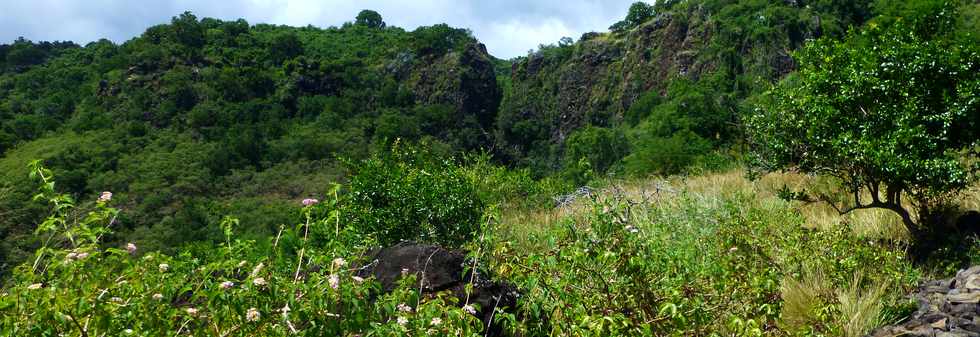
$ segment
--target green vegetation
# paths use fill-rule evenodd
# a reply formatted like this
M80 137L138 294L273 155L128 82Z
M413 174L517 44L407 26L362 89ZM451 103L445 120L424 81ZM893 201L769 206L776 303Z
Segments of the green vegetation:
M469 300L475 282L427 294L415 274L402 278L393 291L360 272L375 249L407 241L435 244L467 254L464 269L510 284L520 294L514 308L491 308L493 328L508 336L864 336L877 327L906 319L917 307L907 297L923 279L942 277L980 261L978 239L948 225L964 210L980 207L977 183L980 64L976 30L980 5L964 2L690 0L635 4L612 32L586 34L577 42L567 38L511 62L492 58L467 30L441 24L408 31L387 25L379 13L367 9L339 28L285 27L180 15L119 46L104 40L80 46L19 41L1 48L0 88L0 335L21 336L352 336L493 336ZM927 230L957 237L932 246L923 259L916 253Z
M629 136L632 154L624 163L628 173L637 176L678 173L704 165L712 166L714 150L739 149L743 143L739 117L751 110L753 100L773 83L794 70L795 63L788 52L801 47L807 40L821 37L842 38L849 27L859 26L874 16L900 6L888 1L878 4L871 1L741 1L704 0L700 1L659 1L652 6L642 2L634 4L624 20L614 25L609 33L585 33L577 43L561 42L544 46L524 57L516 59L511 84L512 89L503 99L497 119L496 148L502 161L533 168L542 175L563 170L580 171L578 162L567 158L565 145L570 134L587 125L618 129Z
M347 216L341 220L369 237L382 246L389 246L403 240L438 243L447 247L456 247L471 240L477 234L485 208L483 201L478 198L476 189L459 168L449 161L436 159L424 149L411 148L403 149L396 146L392 151L368 159L351 169L350 192L344 196L350 206L340 210Z
M409 141L424 140L451 153L487 148L490 142L484 131L491 128L499 95L491 59L466 30L440 25L409 31L385 26L378 12L364 11L354 23L323 29L311 27L297 28L198 18L186 12L168 24L151 27L141 36L119 45L103 40L73 49L69 44L32 43L19 40L2 48L8 63L0 77L0 190L6 191L0 202L0 231L5 239L0 249L0 275L25 260L40 243L32 234L43 213L30 199L35 187L22 164L38 158L61 178L62 191L87 204L105 190L114 191L118 208L125 209L107 242L141 241L145 248L175 253L181 245L193 242L220 242L221 234L213 229L225 214L241 218L241 234L252 239L274 235L279 225L297 221L295 200L321 195L331 182L341 182L347 174L339 159L359 160L399 138Z
M947 6L917 20L897 20L893 22L874 22L859 34L851 34L846 41L822 39L808 45L798 52L799 72L773 91L767 106L749 119L751 133L758 146L757 153L763 164L775 169L792 168L805 173L826 174L837 178L849 194L845 203L837 209L841 214L864 208L883 208L897 213L913 237L921 237L940 224L936 220L950 199L975 181L977 147L980 137L976 132L980 108L980 51L973 37L955 34L957 7ZM820 194L819 199L836 206L840 201Z

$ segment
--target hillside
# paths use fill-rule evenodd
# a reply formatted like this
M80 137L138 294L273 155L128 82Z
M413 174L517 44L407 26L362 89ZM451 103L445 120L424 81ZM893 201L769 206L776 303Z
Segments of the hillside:
M980 3L975 1L667 0L635 3L609 30L561 40L511 60L495 59L467 30L442 24L407 30L387 25L379 13L367 9L339 27L294 27L200 18L186 12L123 43L15 42L0 49L0 336L809 336L975 336L980 308L980 36Z
M99 191L113 190L126 207L118 237L160 242L160 248L215 238L213 210L241 216L250 235L265 236L292 218L279 211L289 200L319 194L328 182L342 181L345 174L341 159L356 160L396 139L430 142L446 155L487 150L497 162L531 169L533 177L559 176L571 187L608 174L638 175L679 173L692 166L721 167L742 152L740 118L752 98L795 67L790 53L808 39L839 36L849 27L861 24L873 15L871 2L775 2L681 1L636 6L610 32L585 34L576 42L567 39L511 61L495 59L467 30L438 25L408 31L386 25L379 13L368 11L338 28L289 27L195 18L190 12L173 18L172 23L148 28L142 35L119 45L103 40L80 47L67 43L33 43L21 40L2 48L8 64L0 78L0 189L6 197L0 200L0 231L8 238L0 250L0 261L21 261L30 247L30 224L40 220L40 210L27 200L32 188L26 181L24 163L39 158L61 176L63 189L84 200L92 200Z
M295 207L292 201L323 193L327 185L345 175L338 159L358 160L375 147L399 138L410 140L428 139L450 153L487 148L501 94L494 71L494 61L468 31L439 24L410 31L386 26L377 13L365 11L360 18L337 28L299 28L197 18L186 12L168 24L150 27L142 35L119 45L103 40L77 48L61 48L59 44L19 42L2 48L10 64L0 76L0 154L0 235L4 238L0 253L0 270L8 270L34 249L33 224L40 220L40 208L30 200L35 186L27 180L27 161L41 159L61 176L60 188L82 200L92 200L103 190L113 190L124 212L119 219L118 235L163 249L188 242L214 239L212 211L227 211L241 216L250 236L262 237L273 234L278 225L296 219L285 210ZM24 54L35 56L28 61L19 61Z
M687 128L694 132L697 141L709 141L715 146L737 142L738 115L745 110L744 100L760 92L770 84L794 70L795 64L790 54L808 40L824 36L841 37L849 27L859 26L872 16L872 1L666 1L652 7L638 6L609 32L584 34L575 42L565 41L555 45L543 45L540 50L516 60L511 71L512 88L502 103L497 128L497 144L508 159L526 164L558 168L567 164L560 159L566 154L564 143L576 131L587 125L614 129L630 135L630 144L637 148L658 142L654 138L667 139ZM633 173L675 172L677 168L649 163L633 163ZM690 126L678 121L666 130L659 131L646 124L662 119L680 119L691 118ZM658 107L677 111L677 115L664 116Z

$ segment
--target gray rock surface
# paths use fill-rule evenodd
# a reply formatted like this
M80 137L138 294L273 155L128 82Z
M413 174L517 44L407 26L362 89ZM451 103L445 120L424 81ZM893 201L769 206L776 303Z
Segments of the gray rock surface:
M975 266L958 272L955 277L948 279L931 281L921 285L914 298L919 304L919 308L910 319L901 324L879 328L872 332L869 336L876 337L918 336L939 337L980 337L980 290L980 266Z

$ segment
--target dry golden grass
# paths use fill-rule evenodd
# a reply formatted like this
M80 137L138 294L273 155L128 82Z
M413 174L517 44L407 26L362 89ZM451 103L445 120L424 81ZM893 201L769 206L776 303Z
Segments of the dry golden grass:
M774 203L781 202L776 192L785 185L794 190L818 191L826 193L837 193L832 182L822 178L790 173L770 173L754 181L747 179L745 169L736 169L694 176L652 177L641 179L606 181L606 187L596 192L598 198L618 197L641 203L670 203L677 202L676 196L680 193L705 198L724 198L739 194L754 198L761 203ZM909 234L898 215L886 210L878 209L857 210L842 216L825 202L793 202L793 206L805 220L804 225L811 228L824 229L835 227L845 222L849 224L856 235L875 239L908 240ZM533 245L528 234L545 233L561 221L583 221L590 208L589 198L581 198L570 205L548 209L505 209L502 216L503 229L515 243ZM980 186L975 186L963 192L957 202L963 210L980 209Z
M819 321L819 310L824 304L823 297L835 292L829 280L822 271L807 268L799 279L786 275L780 283L780 295L783 302L780 313L780 326L787 331L801 331L815 322Z
M865 335L875 328L886 324L883 313L884 305L883 300L888 289L888 284L882 283L871 285L867 288L862 287L863 275L856 273L848 288L837 290L837 299L840 304L840 312L839 323L843 331L843 337L857 337Z

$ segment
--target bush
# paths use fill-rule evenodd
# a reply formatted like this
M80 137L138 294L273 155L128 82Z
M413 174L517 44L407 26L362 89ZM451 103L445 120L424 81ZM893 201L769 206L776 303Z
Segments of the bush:
M383 152L351 166L352 174L347 197L349 219L354 228L372 238L382 245L388 245L403 241L435 243L449 247L458 247L473 238L479 228L485 205L479 198L475 187L460 169L451 160L441 159L423 147L398 145L397 141L390 151Z
M307 222L283 231L271 244L235 238L238 220L226 217L219 226L225 237L221 244L191 246L172 256L152 252L144 253L142 242L129 243L120 247L106 247L99 239L107 233L118 210L110 206L113 202L111 194L104 194L91 211L74 213L75 205L71 197L55 192L52 172L35 163L31 171L43 184L37 199L48 202L54 209L37 233L48 239L33 260L18 267L0 298L0 336L171 336L175 335L228 336L418 336L422 335L483 336L481 320L461 308L457 298L443 294L423 298L417 290L417 278L413 275L404 278L392 292L382 293L378 282L374 278L361 279L348 262L359 258L360 248L337 239L340 235L324 236L325 246L307 247L306 229L330 226L334 218L315 215L335 205L336 199L302 208ZM303 254L308 248L317 248L316 254ZM299 256L289 253L299 250Z
M620 130L616 129L588 126L571 134L566 142L565 155L566 165L574 165L583 158L587 160L592 169L598 172L605 172L627 154L629 145L624 133Z

